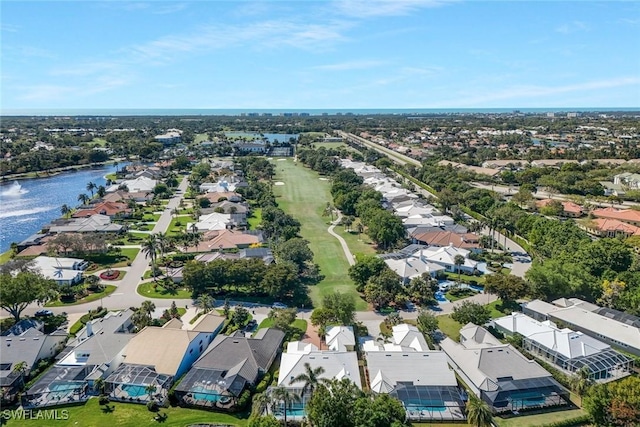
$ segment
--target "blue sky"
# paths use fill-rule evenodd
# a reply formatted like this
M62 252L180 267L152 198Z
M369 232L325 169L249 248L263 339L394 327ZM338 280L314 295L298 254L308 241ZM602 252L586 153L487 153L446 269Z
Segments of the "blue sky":
M519 107L640 107L640 3L631 1L459 1L431 0L241 1L149 2L17 1L1 1L1 109L24 108L466 108Z

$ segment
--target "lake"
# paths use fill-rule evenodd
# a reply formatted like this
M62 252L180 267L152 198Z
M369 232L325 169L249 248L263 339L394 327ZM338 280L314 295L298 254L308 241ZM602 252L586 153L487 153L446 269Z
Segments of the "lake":
M104 176L115 171L116 167L112 165L103 167L64 172L54 176L45 178L26 179L5 182L0 185L0 253L9 249L12 242L18 243L40 230L42 226L57 218L61 217L60 209L63 204L73 207L80 205L77 199L80 193L91 194L86 189L87 182L94 182L97 186L107 184ZM122 168L124 164L119 164L117 168Z

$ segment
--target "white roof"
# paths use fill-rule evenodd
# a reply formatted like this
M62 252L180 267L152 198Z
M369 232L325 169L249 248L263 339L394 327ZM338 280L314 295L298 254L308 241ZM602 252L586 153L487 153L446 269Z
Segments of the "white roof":
M355 346L355 337L353 327L349 326L333 326L327 330L326 335L326 342L329 348L330 349L336 351L346 351L348 346Z
M448 367L445 353L440 351L430 351L426 352L375 352L366 354L367 362L372 391L379 393L389 393L398 382L411 382L417 386L456 386L457 382L454 372Z
M228 225L232 222L231 218L231 214L224 214L215 212L210 214L200 216L199 221L195 224L198 230L199 231L210 230L222 230L226 229ZM186 229L190 231L192 223L188 223Z
M307 354L313 351L319 351L318 347L313 344L300 341L290 341L287 346L287 353L290 354L296 353L299 354Z
M575 332L568 328L562 329L558 329L552 322L548 321L540 322L532 318L521 313L512 313L511 315L492 320L494 323L511 332L517 332L525 337L534 341L549 349L556 351L569 359L596 354L606 350L610 349L610 346L602 342L580 332Z
M395 272L401 277L406 279L410 279L421 276L424 273L430 273L440 271L445 269L440 265L429 261L424 257L419 256L417 251L415 254L403 259L394 259L390 258L384 260L388 267Z
M126 185L128 191L132 193L137 192L150 192L154 189L158 182L157 180L151 179L145 176L141 176L134 179L128 180L124 180L113 185L108 188L106 192L113 192L118 190L121 185Z
M635 349L640 349L640 328L635 327L601 315L585 309L580 306L574 306L562 309L552 312L554 318L588 331L598 335L601 335Z
M314 369L321 366L325 371L318 378L333 379L339 379L348 378L359 388L361 388L361 382L357 356L356 352L348 351L319 351L315 350L308 353L283 353L281 359L280 367L279 371L278 384L290 388L302 388L303 382L290 384L291 380L301 374L306 372L305 365L307 363Z
M392 342L388 343L379 343L373 340L367 340L363 342L363 349L366 353L373 352L425 352L430 350L423 335L415 326L406 324L401 324L393 327L392 330Z
M45 269L57 268L73 270L75 268L80 264L84 263L85 260L77 258L55 257L39 256L32 260L34 267Z
M468 258L470 251L462 248L458 248L450 244L449 246L437 247L429 247L418 251L428 260L440 264L451 265L455 265L455 255L462 255L465 259L463 266L472 269L477 267L478 262L472 260Z
M540 314L547 315L552 312L560 309L560 307L543 301L538 299L526 303L525 307L530 310Z

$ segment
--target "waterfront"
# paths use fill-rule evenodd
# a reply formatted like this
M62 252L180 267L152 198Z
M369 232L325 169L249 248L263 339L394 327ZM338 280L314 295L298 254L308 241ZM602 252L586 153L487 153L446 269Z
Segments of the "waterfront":
M40 230L42 226L61 216L60 209L63 204L73 207L79 205L77 198L80 193L91 194L86 189L87 182L94 182L97 186L106 184L105 175L116 171L116 166L112 165L96 168L65 172L50 177L33 179L23 179L15 181L9 181L0 185L0 253L8 250L12 242L19 242ZM117 168L125 166L121 164Z

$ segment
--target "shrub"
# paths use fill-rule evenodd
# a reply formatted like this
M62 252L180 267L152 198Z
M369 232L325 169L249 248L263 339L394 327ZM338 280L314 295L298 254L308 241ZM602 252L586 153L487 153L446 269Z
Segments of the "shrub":
M588 425L591 423L591 419L589 415L584 415L582 416L576 417L563 420L547 424L542 427L570 427Z
M146 406L147 406L147 409L152 412L156 412L158 410L158 406L156 402L154 401L149 401Z
M235 409L239 411L243 410L250 404L252 399L251 394L249 390L244 390L238 399L237 404Z
M107 405L110 401L108 396L100 396L99 399L99 405Z
M270 384L272 379L270 374L268 372L258 384L255 391L257 393L262 393L268 388Z

